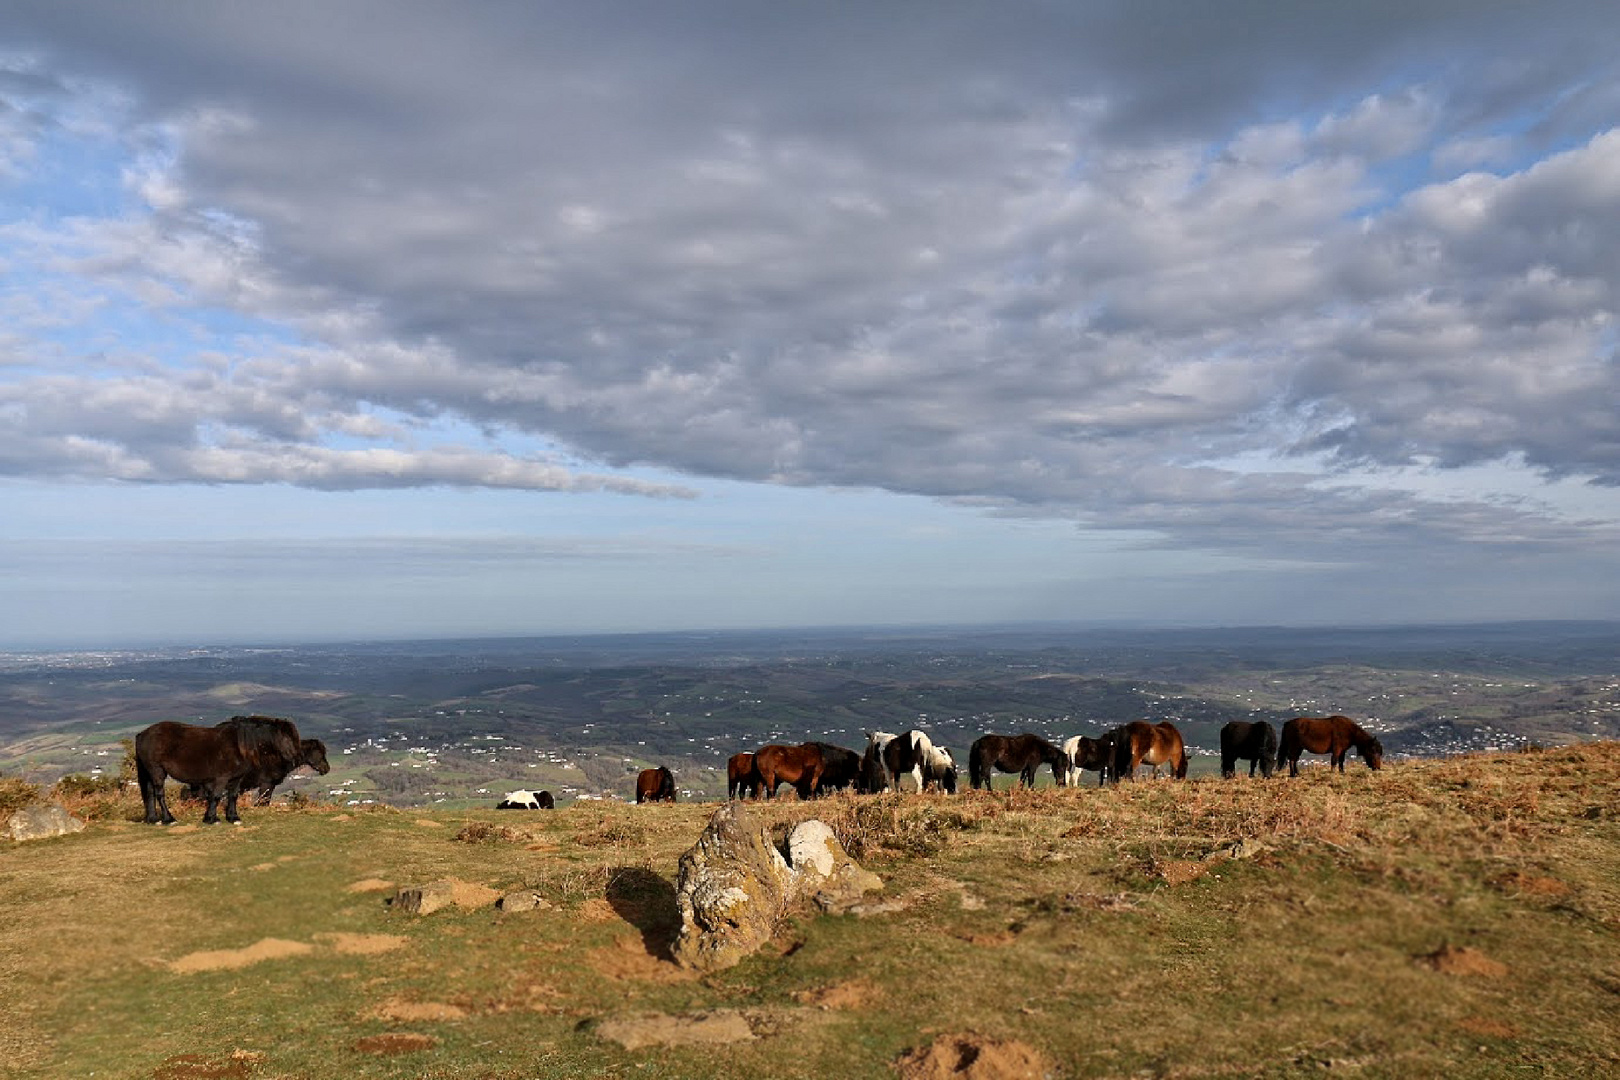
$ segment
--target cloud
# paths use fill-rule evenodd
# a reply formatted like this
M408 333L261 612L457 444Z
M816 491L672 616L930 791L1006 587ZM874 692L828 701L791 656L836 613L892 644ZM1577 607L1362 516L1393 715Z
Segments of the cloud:
M0 256L23 260L62 288L195 330L223 310L248 327L152 355L136 339L89 351L36 326L4 347L16 373L0 384L0 469L15 474L347 488L433 484L688 494L614 473L634 466L768 483L883 488L1160 536L1169 544L1338 556L1384 542L1592 544L1602 529L1530 504L1454 503L1380 487L1377 470L1509 462L1544 475L1620 483L1614 334L1620 135L1596 106L1616 89L1616 30L1603 5L1569 3L1529 13L1465 4L1252 5L1105 4L998 11L799 12L758 5L463 11L428 5L190 8L159 21L121 4L81 12L25 3L9 33L36 73L121 116L101 145L123 159L119 212L69 214L10 230ZM1518 168L1431 180L1459 168L1514 161ZM563 449L553 461L515 450L536 438ZM443 431L479 431L476 447Z

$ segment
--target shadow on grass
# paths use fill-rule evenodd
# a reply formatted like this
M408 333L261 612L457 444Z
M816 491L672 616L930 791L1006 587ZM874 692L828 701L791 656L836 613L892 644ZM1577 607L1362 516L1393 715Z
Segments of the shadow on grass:
M610 872L605 896L608 902L619 916L639 930L648 953L659 960L673 961L673 945L680 927L680 918L674 885L655 872L645 867L615 867Z

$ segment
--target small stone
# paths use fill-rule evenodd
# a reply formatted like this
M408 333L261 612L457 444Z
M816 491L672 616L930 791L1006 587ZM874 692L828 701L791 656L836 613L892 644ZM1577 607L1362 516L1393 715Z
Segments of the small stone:
M501 897L496 903L496 907L504 912L511 913L550 909L554 906L536 891L526 889L509 893Z
M455 904L455 886L451 881L437 881L423 885L400 889L389 902L394 909L417 915L427 915Z

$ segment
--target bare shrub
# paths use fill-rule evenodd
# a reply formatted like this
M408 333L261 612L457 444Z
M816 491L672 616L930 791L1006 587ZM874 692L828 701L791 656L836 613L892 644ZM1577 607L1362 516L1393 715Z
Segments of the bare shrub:
M0 815L8 815L42 800L42 793L37 785L15 778L0 779Z

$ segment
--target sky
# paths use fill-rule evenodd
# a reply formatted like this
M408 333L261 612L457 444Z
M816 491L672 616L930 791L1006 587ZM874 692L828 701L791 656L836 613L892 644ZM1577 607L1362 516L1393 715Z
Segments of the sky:
M304 641L704 628L1066 622L1088 625L1314 625L1613 617L1620 608L1620 24L1610 3L1360 2L634 3L0 0L0 649Z

